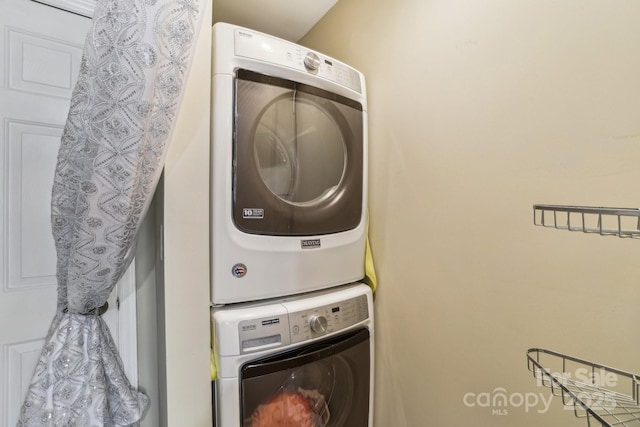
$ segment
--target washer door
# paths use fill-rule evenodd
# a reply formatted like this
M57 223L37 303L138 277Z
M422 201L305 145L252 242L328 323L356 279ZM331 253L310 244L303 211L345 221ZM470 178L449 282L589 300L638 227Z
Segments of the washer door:
M357 227L361 221L363 194L363 111L360 103L314 87L239 69L236 80L236 107L234 149L234 162L233 215L236 226L243 232L270 235L315 235L341 232Z
M242 427L369 427L370 368L370 336L367 328L359 331L265 358L249 362L241 367L240 372Z

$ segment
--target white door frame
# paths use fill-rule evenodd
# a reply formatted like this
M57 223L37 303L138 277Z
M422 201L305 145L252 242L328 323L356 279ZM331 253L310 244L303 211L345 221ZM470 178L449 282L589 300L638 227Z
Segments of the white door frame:
M137 336L137 319L135 267L135 258L128 269L118 283L116 291L118 304L118 345L120 356L123 362L125 372L132 386L137 388L138 384Z

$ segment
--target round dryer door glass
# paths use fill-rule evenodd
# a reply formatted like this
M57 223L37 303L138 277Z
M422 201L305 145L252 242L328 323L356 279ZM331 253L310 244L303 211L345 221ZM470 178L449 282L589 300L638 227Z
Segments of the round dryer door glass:
M312 204L330 197L341 182L345 169L347 153L344 140L339 128L323 108L292 91L273 102L264 110L258 120L254 136L254 155L257 169L262 180L272 193L285 201L296 204Z

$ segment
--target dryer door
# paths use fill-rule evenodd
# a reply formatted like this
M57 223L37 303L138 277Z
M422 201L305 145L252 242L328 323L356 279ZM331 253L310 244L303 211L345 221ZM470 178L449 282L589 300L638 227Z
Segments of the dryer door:
M363 197L363 110L360 103L314 87L245 70L239 70L236 79L236 109L234 151L234 189L233 217L236 227L247 233L271 235L315 235L335 233L356 228L361 221Z

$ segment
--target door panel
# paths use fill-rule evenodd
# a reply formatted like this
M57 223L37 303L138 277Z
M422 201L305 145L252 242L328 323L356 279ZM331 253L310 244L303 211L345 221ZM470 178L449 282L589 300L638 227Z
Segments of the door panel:
M49 125L42 123L29 123L7 120L6 124L8 128L6 141L7 165L5 172L8 182L8 191L5 195L9 206L7 220L10 225L9 229L7 258L8 278L6 290L20 290L31 287L56 286L56 252L51 235L50 218L50 209L51 187L62 130L62 127Z
M9 48L9 63L7 64L9 73L9 89L27 91L39 95L47 95L70 99L72 88L72 82L78 74L82 51L82 39L77 40L75 44L53 39L49 39L44 35L13 28L7 28L7 32ZM84 21L89 21L85 18L78 18Z
M22 402L21 396L25 396L31 381L31 377L42 347L44 343L44 339L37 339L28 341L9 344L6 346L7 384L8 393L7 398L9 422L8 426L14 425L18 415Z

